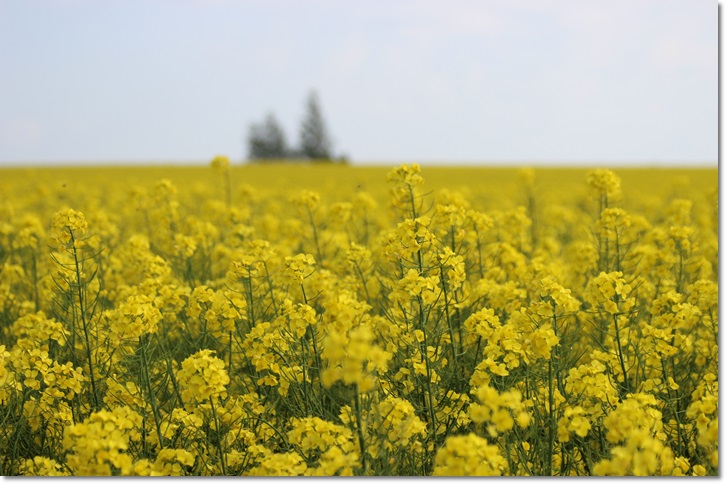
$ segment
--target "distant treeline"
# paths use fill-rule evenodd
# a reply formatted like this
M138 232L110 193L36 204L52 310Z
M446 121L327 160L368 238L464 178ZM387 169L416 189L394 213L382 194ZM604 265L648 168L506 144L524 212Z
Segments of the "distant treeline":
M347 163L347 155L334 155L332 149L332 143L322 116L317 94L313 90L309 95L306 102L306 113L300 128L299 143L297 147L288 145L285 133L273 113L269 113L263 122L255 123L250 126L247 138L248 161L259 163L284 161L289 162L310 162Z

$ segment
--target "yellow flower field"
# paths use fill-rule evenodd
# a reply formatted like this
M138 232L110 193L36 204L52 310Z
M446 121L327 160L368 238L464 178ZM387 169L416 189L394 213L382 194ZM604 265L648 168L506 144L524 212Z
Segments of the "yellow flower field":
M718 170L427 168L407 164L394 169L315 165L230 166L226 157L216 157L208 167L5 169L0 172L0 459L2 475L718 475Z

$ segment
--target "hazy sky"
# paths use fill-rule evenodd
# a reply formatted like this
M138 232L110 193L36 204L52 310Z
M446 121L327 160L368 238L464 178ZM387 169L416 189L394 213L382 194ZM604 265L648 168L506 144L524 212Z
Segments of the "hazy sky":
M688 162L717 166L718 61L717 2L700 0L21 0L0 0L0 164L107 162L206 162L219 153L238 161L246 156L245 138L249 125L272 111L282 123L290 143L296 145L306 97L312 88L317 90L336 153L347 153L354 162L514 162L680 164Z

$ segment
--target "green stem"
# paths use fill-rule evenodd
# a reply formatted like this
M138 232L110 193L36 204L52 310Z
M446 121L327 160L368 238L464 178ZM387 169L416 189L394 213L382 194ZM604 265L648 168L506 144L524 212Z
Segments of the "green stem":
M368 461L366 453L365 441L363 429L361 405L360 398L360 393L356 384L354 404L356 415L357 428L361 457L362 475L366 476L368 469Z
M148 362L146 356L144 337L144 335L139 337L139 345L142 359L143 373L145 378L145 382L152 407L157 436L160 448L164 448L163 438L160 425L160 418L158 406L151 383L148 370Z
M613 318L616 334L616 341L618 352L618 357L621 367L623 374L623 383L624 393L629 393L630 390L627 373L625 365L625 359L620 339L620 333L616 314L614 314Z
M317 261L322 269L324 267L322 254L319 242L318 233L313 214L310 208L308 208L308 213L313 232L314 241L315 243L317 255Z
M270 297L275 315L277 314L277 306L275 301L274 294L273 285L269 270L266 262L264 262L265 271L268 284Z
M38 283L37 259L35 250L31 248L31 269L33 282L33 286L35 310L38 311L40 310L40 300Z
M421 352L426 368L426 380L427 404L430 416L431 428L432 432L433 452L436 453L436 444L437 426L436 415L433 402L432 375L432 366L428 356L428 340L426 328L426 319L423 307L422 297L418 295L420 326L423 336L423 348Z
M356 263L358 262L354 263L354 267L360 278L363 286L366 297L367 303L371 306L373 305L372 304L367 285L365 277L358 263Z
M94 403L94 410L100 409L93 366L89 331L84 304L84 295L80 264L77 251L76 242L73 232L70 228L68 230L70 235L75 267L76 279L76 285L78 293L79 303L79 308L86 344L86 351Z
M458 376L458 352L457 352L455 336L449 311L449 302L448 297L447 286L446 282L443 277L444 271L443 265L441 266L442 280L442 286L444 298L445 308L445 315L451 341L452 355L452 359L454 367L454 374Z
M552 359L548 363L548 392L549 414L548 437L548 458L546 470L548 475L552 475L555 430L556 424L555 418L554 399L553 374Z
M227 469L225 456L222 448L220 435L221 431L215 405L214 404L212 395L209 399L212 411L215 424L216 443L221 463L223 476L227 476Z

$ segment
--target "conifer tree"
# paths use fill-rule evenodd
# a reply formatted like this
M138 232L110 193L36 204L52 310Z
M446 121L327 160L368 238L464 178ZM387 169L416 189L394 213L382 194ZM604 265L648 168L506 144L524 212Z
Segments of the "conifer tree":
M306 113L300 131L300 155L309 159L324 159L328 160L332 158L331 149L331 142L322 116L317 93L313 90L308 97L306 104Z

